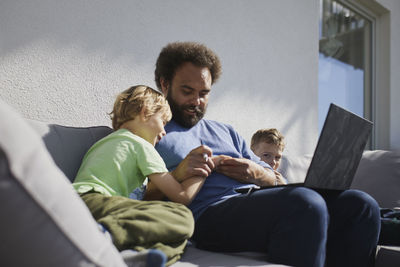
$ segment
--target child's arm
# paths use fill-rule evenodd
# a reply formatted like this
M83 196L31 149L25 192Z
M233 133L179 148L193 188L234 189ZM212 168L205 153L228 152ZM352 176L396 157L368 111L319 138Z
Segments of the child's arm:
M189 205L199 191L204 182L206 178L196 177L189 178L181 183L177 182L173 176L169 173L154 173L148 176L149 180L166 196L172 201L184 204Z
M155 184L149 180L146 186L145 194L144 195L143 200L147 200L145 201L152 200L164 200L165 198L165 196L163 192L161 192Z
M163 199L166 195L171 201L182 203L186 205L190 204L201 188L206 178L198 177L194 177L188 178L180 183L175 180L174 176L170 173L161 173L149 175L149 183L147 184L146 193L144 199L147 200L152 200ZM223 159L231 158L228 156L221 155L217 156L214 156L210 158L213 162L215 166L218 166L220 161Z

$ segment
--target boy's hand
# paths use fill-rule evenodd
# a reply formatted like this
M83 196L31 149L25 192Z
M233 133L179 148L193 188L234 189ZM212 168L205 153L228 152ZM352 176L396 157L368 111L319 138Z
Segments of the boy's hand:
M202 145L191 151L171 173L178 182L182 182L188 178L196 176L205 178L210 175L212 171L215 167L214 160L206 159L202 154L206 154L208 159L212 157L212 150L208 146Z
M277 171L274 170L274 171L276 178L276 185L286 184L286 182L282 175Z

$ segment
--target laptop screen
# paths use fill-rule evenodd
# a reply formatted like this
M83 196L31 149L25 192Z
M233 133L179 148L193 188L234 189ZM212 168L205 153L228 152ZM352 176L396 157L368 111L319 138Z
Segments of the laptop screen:
M312 159L307 174L304 185L308 187L341 190L349 189L360 161L372 129L372 122L369 121L334 104L331 104Z

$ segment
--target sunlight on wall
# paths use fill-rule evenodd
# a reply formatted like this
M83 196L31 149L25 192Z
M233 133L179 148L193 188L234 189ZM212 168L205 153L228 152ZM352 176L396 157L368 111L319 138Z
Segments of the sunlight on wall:
M0 3L0 37L0 97L21 112L25 117L48 122L80 126L104 124L109 125L108 115L116 93L134 84L147 84L154 87L154 65L161 48L171 41L197 41L205 44L215 51L221 59L223 67L223 75L213 88L212 97L207 117L231 124L249 141L253 131L263 127L273 126L282 130L288 139L287 151L294 154L312 153L317 137L317 105L318 29L318 0L301 1L253 0L250 5L247 0L195 1L178 0L172 1L150 0L146 1L130 0L100 1L17 1L5 0Z
M42 39L19 48L0 60L0 68L7 78L0 80L2 88L17 88L17 90L2 91L1 98L7 102L11 103L27 118L77 126L85 126L92 123L110 125L110 120L107 113L111 111L115 95L135 82L143 81L152 82L153 78L151 72L152 66L132 66L126 61L127 57L110 58L101 50L87 51L78 43L71 43L64 47L55 41Z

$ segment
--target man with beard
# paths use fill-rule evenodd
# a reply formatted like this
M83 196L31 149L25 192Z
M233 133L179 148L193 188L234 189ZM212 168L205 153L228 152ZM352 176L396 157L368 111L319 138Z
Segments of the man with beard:
M214 251L227 252L253 251L267 253L267 260L271 262L303 267L318 266L349 266L367 266L372 257L377 243L380 226L379 208L375 200L363 192L352 190L341 192L326 192L322 194L304 187L278 188L261 190L246 194L237 194L235 188L280 184L284 183L280 177L276 177L271 167L256 157L240 135L231 126L214 121L203 119L207 106L212 84L217 81L221 73L221 65L217 55L204 45L190 42L178 42L169 44L163 48L156 63L155 80L158 87L168 99L173 115L172 119L165 128L167 134L159 143L156 148L164 160L169 170L173 170L177 180L183 180L192 176L202 176L207 178L201 190L189 206L196 220L193 240L198 248ZM213 155L229 155L216 166L199 152L212 150Z

